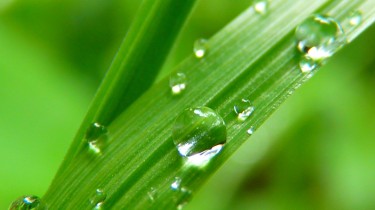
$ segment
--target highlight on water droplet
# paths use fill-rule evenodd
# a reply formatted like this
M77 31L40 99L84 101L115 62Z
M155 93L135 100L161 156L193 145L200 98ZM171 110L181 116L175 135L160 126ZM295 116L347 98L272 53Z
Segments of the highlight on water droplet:
M252 114L255 109L250 100L246 99L241 99L240 101L235 104L233 108L234 108L234 112L236 113L238 120L243 121L244 121Z
M175 178L171 185L171 189L174 190L179 190L180 188L181 183L182 179L179 177L175 177Z
M224 121L218 113L207 107L198 107L196 108L189 108L183 111L176 119L173 126L172 135L174 143L178 151L181 156L187 158L187 164L203 167L215 156L220 152L226 141L226 126Z
M349 24L352 26L358 26L362 21L362 13L359 11L354 11L350 13L349 18Z
M34 195L26 195L28 196L24 196L20 197L10 204L9 210L43 210L47 209L47 206L42 202L40 198Z
M175 73L170 76L170 80L169 83L171 88L172 94L176 95L180 94L184 89L185 91L187 79L185 74L180 72L176 72L178 73Z
M254 132L255 128L252 126L247 130L247 134L252 135Z
M157 194L157 190L155 188L151 187L147 194L151 202L154 202L156 200Z
M94 210L98 210L102 209L102 207L106 198L107 198L107 195L102 189L98 188L90 199L90 202L93 207Z
M89 148L89 150L96 154L101 154L105 143L105 137L107 133L107 131L106 127L97 122L95 122L90 125L86 132L85 139L87 141Z
M302 57L300 60L299 64L301 72L304 73L309 73L313 71L313 70L317 68L318 65L317 62L310 58Z
M194 43L194 53L197 58L203 58L207 52L208 46L208 41L205 39L202 38L197 40Z
M297 26L295 34L298 41L298 48L305 56L310 58L314 60L322 60L329 57L345 44L346 38L343 30L340 24L336 20L331 17L326 16L322 15L313 15L305 20L298 26Z
M253 7L254 7L255 12L259 14L264 15L268 12L268 4L269 4L267 0L255 0L254 3Z

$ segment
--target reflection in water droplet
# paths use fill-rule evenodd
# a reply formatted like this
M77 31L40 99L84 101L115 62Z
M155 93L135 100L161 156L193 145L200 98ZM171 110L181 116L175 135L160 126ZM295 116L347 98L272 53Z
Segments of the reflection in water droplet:
M321 61L331 56L346 43L346 37L342 28L340 24L334 19L330 17L322 15L313 15L301 23L296 29L295 35L298 41L299 41L298 46L299 51L304 54L304 56L312 59L316 61Z
M151 202L154 202L157 196L157 190L155 188L151 187L150 191L148 191L148 194L147 192L149 198Z
M317 62L312 59L304 57L303 56L300 60L299 64L300 68L300 70L304 73L309 73L315 69L316 69L318 65L317 66Z
M226 126L224 121L218 113L207 107L198 107L196 108L190 108L183 111L176 119L173 126L173 131L172 135L174 143L175 144L180 155L187 158L187 162L194 165L201 166L205 165L213 157L220 152L223 145L226 141Z
M253 112L255 108L252 105L251 101L246 99L242 99L232 108L234 108L234 112L237 114L237 118L241 121L245 121Z
M102 209L102 207L107 196L107 195L103 190L98 188L99 189L96 189L95 193L90 200L90 202L93 206L93 208L94 210L98 210Z
M254 127L252 126L247 130L247 134L252 135L254 132Z
M97 122L93 123L92 123L86 132L85 138L88 144L90 151L94 152L96 154L101 154L102 150L104 146L105 136L107 132L107 131L106 127Z
M47 206L43 203L39 197L32 195L27 195L29 196L24 196L20 197L10 204L9 210L46 210L47 208Z
M208 41L205 39L199 39L195 41L194 46L194 53L197 58L203 58L207 52L207 47L208 49L207 45Z
M268 9L268 1L266 0L256 0L254 3L254 8L255 12L257 12L259 14L263 15L267 13Z
M351 26L355 26L359 25L362 21L362 15L360 11L354 11L356 12L352 12L349 17L349 22Z
M171 88L172 94L177 95L181 93L186 87L186 80L187 82L186 75L184 73L178 72L176 73L171 75L169 83Z

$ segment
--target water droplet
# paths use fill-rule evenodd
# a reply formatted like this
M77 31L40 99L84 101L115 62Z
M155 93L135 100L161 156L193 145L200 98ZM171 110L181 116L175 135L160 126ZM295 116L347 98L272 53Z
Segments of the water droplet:
M172 190L180 190L180 187L182 179L179 177L175 177L175 178L171 185Z
M349 23L351 26L355 26L359 25L362 21L362 15L360 11L354 11L356 12L352 12L349 17Z
M27 195L29 196L24 196L20 197L13 202L12 203L9 208L9 210L42 210L47 209L47 206L43 203L39 197L32 195Z
M254 8L255 12L259 13L257 14L265 15L267 13L268 9L268 1L266 0L256 0L254 3Z
M92 123L86 132L85 138L88 144L90 151L91 151L97 154L100 154L104 145L104 141L105 141L104 137L107 132L107 131L106 127L96 122L94 123Z
M207 46L208 41L205 39L199 39L195 41L194 46L194 53L197 58L203 58L205 55L208 47Z
M176 119L173 128L172 137L180 155L187 158L189 163L196 165L202 166L206 163L213 157L218 154L226 141L226 126L224 121L218 113L207 107L198 107L196 108L190 108L183 111Z
M313 70L317 68L318 65L317 62L310 58L302 57L300 60L299 64L300 68L300 70L304 73L309 73L313 71Z
M151 190L147 192L149 193L147 193L149 198L151 202L154 202L157 196L157 190L155 188L151 187L150 189Z
M340 24L334 19L330 17L322 15L313 15L300 24L296 29L295 35L298 41L298 49L305 57L310 58L316 61L321 61L331 56L346 43L346 38L342 28Z
M181 188L181 189L179 198L177 204L178 202L177 206L177 210L182 210L188 203L191 199L192 195L192 191L184 187Z
M186 75L183 73L178 72L176 73L171 75L170 78L170 85L172 93L172 94L177 95L181 93L186 87Z
M247 130L247 134L252 135L254 132L254 127L252 126Z
M102 208L102 207L107 196L107 195L103 190L98 188L97 190L96 188L95 194L91 197L90 202L92 204L94 208L92 209L97 210L103 209Z
M237 118L241 121L245 121L253 112L255 108L252 105L251 101L246 99L242 99L232 108L234 108L234 112L237 114Z

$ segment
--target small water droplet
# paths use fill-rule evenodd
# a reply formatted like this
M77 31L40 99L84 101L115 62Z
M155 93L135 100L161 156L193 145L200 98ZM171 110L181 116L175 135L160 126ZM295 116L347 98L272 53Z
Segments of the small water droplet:
M360 11L355 11L351 13L349 17L349 23L351 26L355 26L359 25L362 21L362 15Z
M181 188L181 189L179 198L177 204L178 202L177 206L177 210L182 210L188 203L191 199L192 195L192 191L184 187Z
M39 197L32 195L27 195L29 196L24 196L20 197L10 204L9 210L43 210L47 209L47 206L43 203Z
M95 192L93 196L91 197L90 202L93 206L93 208L94 210L98 210L102 209L102 207L107 196L107 195L102 189L98 188Z
M226 141L226 126L224 121L218 113L207 107L198 107L196 108L189 108L183 111L176 119L174 123L172 135L174 143L175 144L180 155L187 158L188 162L194 165L201 166L205 165L211 158L218 154Z
M254 3L254 8L255 12L259 13L257 14L265 15L267 13L268 9L268 1L266 0L256 0Z
M252 126L247 130L247 134L252 135L254 132L254 127Z
M304 73L309 73L313 71L313 70L317 68L318 65L317 62L310 58L302 57L300 60L299 64L301 72Z
M170 77L170 81L169 81L172 93L172 94L177 95L181 93L186 87L186 80L187 82L186 75L184 73L178 72L176 73L171 75Z
M149 193L147 193L149 198L151 202L154 202L157 196L157 190L155 188L151 187L150 189L151 190L147 192Z
M246 99L242 99L233 107L234 109L234 111L237 115L238 120L243 121L245 121L253 112L255 108L252 105L251 101Z
M107 131L106 127L97 122L95 122L90 125L86 132L85 138L88 144L90 151L91 151L97 154L100 154L104 145L105 138L104 137L107 132Z
M326 16L322 15L313 15L301 23L296 29L295 35L298 41L297 49L306 57L316 61L321 61L331 56L346 43L346 37L342 28L340 24L336 20L331 17Z
M175 177L175 178L171 185L172 190L180 190L180 187L182 179L179 177Z
M194 53L197 58L203 58L207 52L207 47L208 49L207 45L208 41L205 39L199 39L195 41L194 46Z

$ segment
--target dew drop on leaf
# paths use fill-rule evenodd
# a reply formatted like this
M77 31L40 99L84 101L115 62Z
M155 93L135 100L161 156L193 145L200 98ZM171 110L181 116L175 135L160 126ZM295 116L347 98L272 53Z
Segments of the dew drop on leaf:
M180 185L182 180L180 177L175 177L173 182L172 182L171 186L170 186L172 190L179 190L180 189Z
M86 132L85 139L87 141L89 148L89 150L96 154L101 154L102 150L104 146L105 141L105 137L107 133L107 131L106 127L97 122L95 122L90 125Z
M171 75L170 78L169 82L172 93L172 94L176 95L180 94L184 89L185 91L187 79L185 74L180 72L178 72Z
M98 188L95 192L90 199L90 202L93 207L94 210L98 210L102 209L103 204L105 200L107 197L107 195L102 189Z
M26 195L28 196L24 196L20 197L11 203L9 210L44 210L48 209L46 205L43 203L39 197L32 195Z
M254 127L252 126L247 130L247 134L252 135L254 132Z
M207 52L208 47L207 46L208 41L205 39L201 39L203 38L199 39L194 42L194 46L193 50L196 57L199 58L203 58Z
M297 49L302 53L304 57L309 58L315 61L320 62L327 58L331 56L338 50L346 43L346 37L340 23L333 18L328 16L322 15L313 15L308 18L296 27L295 35L298 41Z
M360 11L356 11L352 12L349 16L349 24L352 26L358 26L362 21L362 15Z
M236 103L233 108L235 113L237 116L238 120L243 121L244 121L252 114L255 109L250 100L246 99L242 99Z
M264 15L268 12L268 8L269 4L267 0L255 0L253 7L254 7L255 12L259 14Z
M206 107L199 107L195 108L189 108L184 110L176 119L173 126L172 135L174 143L180 155L187 158L187 162L192 165L203 166L213 157L217 155L221 150L226 141L226 135L227 135L225 122L220 115L210 108Z

